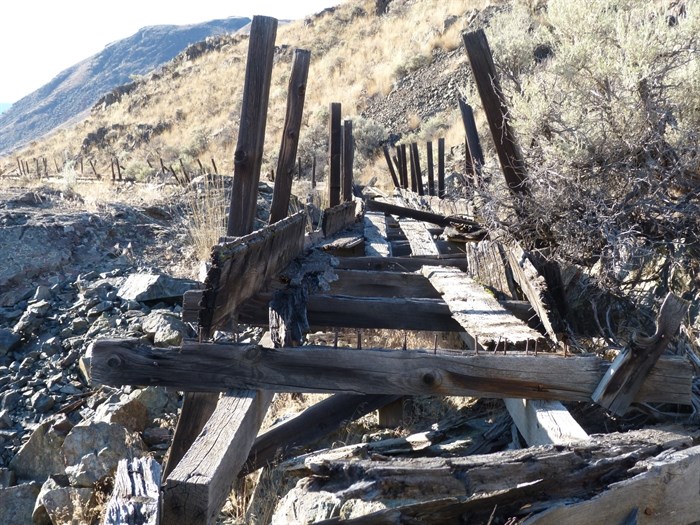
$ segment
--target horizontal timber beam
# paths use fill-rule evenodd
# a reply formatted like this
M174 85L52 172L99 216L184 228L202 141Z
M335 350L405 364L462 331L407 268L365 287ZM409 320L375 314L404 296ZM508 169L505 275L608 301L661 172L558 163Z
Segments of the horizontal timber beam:
M420 270L423 265L442 266L451 266L464 270L468 270L468 261L465 256L409 257L395 257L367 256L366 257L338 258L339 263L337 269L360 270L373 270L387 272L411 272Z
M292 349L271 349L255 345L184 342L181 348L154 348L134 339L111 340L104 339L94 342L91 376L96 383L117 386L127 385L164 386L187 391L223 391L232 388L249 388L283 392L315 392L405 395L453 395L503 398L552 399L566 401L587 401L610 364L597 357L571 357L479 354L466 356L451 352L384 350L360 350L326 347L299 347ZM689 404L692 374L686 359L665 356L657 363L635 401Z

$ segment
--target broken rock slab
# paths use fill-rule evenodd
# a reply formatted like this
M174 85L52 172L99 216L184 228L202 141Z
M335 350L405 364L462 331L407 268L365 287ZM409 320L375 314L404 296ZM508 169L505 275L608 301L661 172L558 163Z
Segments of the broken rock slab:
M200 287L202 285L196 281L188 279L176 278L164 274L150 273L136 273L130 275L117 291L117 296L124 300L147 301L160 301L175 300L182 297L186 291Z
M33 482L22 484L7 488L0 488L0 523L17 525L32 524L32 515L34 508L36 499L40 490L41 484Z
M18 346L21 340L21 336L10 330L5 328L0 328L0 356L3 356L12 351Z
M36 500L32 516L34 525L50 525L80 523L93 523L93 517L100 513L96 508L95 495L93 488L81 488L65 486L50 477L44 484Z
M182 341L183 337L190 332L189 327L180 319L178 315L168 310L157 310L152 312L145 317L142 323L143 332L149 336L153 337L153 341L156 346L178 346Z
M42 483L53 474L63 474L65 467L61 452L61 448L65 436L52 428L53 421L45 421L36 428L28 440L10 462L10 467L19 479L31 480Z

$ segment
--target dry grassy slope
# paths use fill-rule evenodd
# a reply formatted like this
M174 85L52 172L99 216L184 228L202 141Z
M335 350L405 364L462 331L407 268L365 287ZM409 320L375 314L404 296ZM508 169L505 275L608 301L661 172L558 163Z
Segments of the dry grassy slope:
M360 167L373 174L372 158L379 143L390 135L418 134L425 138L437 138L455 128L453 144L461 143L455 100L456 89L468 82L459 32L479 22L479 10L491 4L487 1L393 0L384 16L377 16L373 0L352 0L308 19L279 27L268 118L265 160L268 168L275 165L285 109L287 86L294 47L312 50L312 62L300 148L301 157L322 156L325 150L327 108L330 102L343 103L343 118L355 118ZM215 157L220 172L231 172L233 151L236 141L247 49L247 37L221 37L210 51L191 60L180 55L159 73L150 75L112 105L97 105L84 120L56 132L1 161L0 170L8 172L16 169L16 158L49 157L49 165L74 162L81 156L95 159L101 172L109 172L110 156L117 155L129 175L138 178L154 173L147 161L156 166L160 157L167 163L177 165L180 159L194 167L197 157L206 162Z

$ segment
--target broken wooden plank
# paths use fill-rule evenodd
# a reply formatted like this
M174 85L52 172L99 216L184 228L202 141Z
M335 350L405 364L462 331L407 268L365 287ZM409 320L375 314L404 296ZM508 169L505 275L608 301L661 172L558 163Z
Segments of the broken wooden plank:
M322 219L321 230L326 238L330 237L354 224L356 220L355 214L356 206L354 201L349 201L324 210Z
M576 441L586 440L589 436L571 415L561 402L552 400L534 400L506 398L504 402L513 420L528 446L559 444L564 444Z
M464 244L465 256L468 261L468 268L466 272L478 282L490 288L505 299L517 298L516 287L510 269L507 265L502 246L497 241L483 240L477 243L468 243Z
M183 458L166 479L163 494L163 522L172 525L210 524L218 514L230 492L231 487L247 458L251 447L273 396L271 392L248 390L239 390L232 394L222 396L214 412L202 431Z
M420 221L426 222L440 226L447 226L451 224L458 224L471 231L478 231L483 230L482 226L474 220L461 216L447 216L425 211L392 204L376 200L367 200L366 205L368 211L375 211L407 218L411 218Z
M160 497L161 469L159 464L152 457L142 457L144 458L124 459L119 461L114 478L114 487L105 511L103 525L160 525Z
M241 302L258 292L268 280L272 278L302 252L303 248L306 214L302 211L257 231L226 243L215 246L212 250L212 265L207 275L204 294L202 301L203 308L200 312L200 326L205 336L226 322Z
M292 418L273 427L257 437L252 447L247 461L240 475L245 475L258 469L275 460L286 459L294 448L309 444L335 431L340 427L349 422L359 418L397 399L395 395L376 395L336 394L304 410Z
M425 331L461 331L461 326L450 316L450 311L445 302L439 299L411 298L396 297L394 298L360 297L312 294L307 299L307 312L310 329L317 329L338 327L353 328L377 328ZM248 300L239 309L238 319L241 323L264 326L268 323L268 305L272 294L261 293Z
M663 353L677 332L689 307L689 303L669 292L666 296L657 317L655 333L649 337L636 336L629 346L616 357L608 371L596 389L592 396L593 401L605 408L618 415L623 415L628 409L652 368Z
M408 219L401 219L399 222L401 228L407 238L411 248L411 254L416 256L431 255L439 255L439 251L433 239L424 222Z
M620 434L599 434L589 442L505 451L491 454L442 458L395 458L382 456L380 462L364 455L353 459L335 459L332 451L307 457L289 473L302 478L294 491L280 507L289 509L292 516L297 505L301 508L308 507L308 499L325 493L340 507L349 499L377 502L370 513L347 519L338 517L314 522L318 524L383 525L398 523L419 523L427 525L520 522L538 524L619 524L635 504L655 516L657 502L661 511L655 523L689 523L693 521L691 510L698 508L697 488L700 471L697 467L700 447L675 451L693 444L693 433L689 431L672 432L643 430ZM567 512L552 511L553 520L537 521L537 511L552 505L571 503ZM684 498L677 514L672 509L679 504L671 490L660 491L659 487L669 484ZM598 494L610 486L615 496L599 501ZM635 487L643 489L638 493L632 492ZM597 512L587 512L592 506ZM670 464L677 468L664 468Z
M535 344L542 336L514 316L480 285L464 273L452 268L425 266L422 271L446 302L454 319L458 321L465 331L464 339L470 348L477 350L493 349L499 346L505 350L509 346L513 349L524 350L529 344L533 349Z
M366 212L364 218L365 255L370 256L377 256L386 257L391 256L391 246L387 239L387 230L386 219L384 213L376 212Z
M280 392L316 392L418 395L454 395L484 397L516 397L570 401L587 401L610 364L597 357L530 356L509 354L456 355L447 351L359 350L340 348L303 346L292 350L266 348L256 345L199 343L187 341L179 348L154 348L135 340L103 340L94 342L92 365L93 382L115 386L130 385L158 385L192 391L222 391L232 388L258 388ZM655 367L636 400L685 404L690 404L692 371L683 358L663 357Z
M445 266L454 267L466 271L469 266L469 261L464 257L440 256L428 257L424 256L420 257L389 257L367 256L366 257L346 258L339 258L337 267L338 269L359 270L373 270L385 272L411 272L420 270L423 265Z
M351 270L345 270L335 269L338 280L331 282L329 293L333 295L338 295L360 297L373 297L377 298L388 297L423 298L440 299L440 295L422 274L409 272L391 272Z
M557 334L561 331L561 320L553 306L553 300L549 293L545 279L540 274L530 259L527 252L516 243L512 243L504 247L514 279L520 287L523 293L535 310L547 334L552 341L556 342L560 339Z
M688 449L662 453L655 457L637 463L630 471L639 474L609 485L608 489L585 501L562 501L548 510L533 515L521 522L525 525L587 525L593 523L622 523L637 508L639 517L635 523L647 525L657 525L697 523L700 512L699 490L700 484L700 445Z

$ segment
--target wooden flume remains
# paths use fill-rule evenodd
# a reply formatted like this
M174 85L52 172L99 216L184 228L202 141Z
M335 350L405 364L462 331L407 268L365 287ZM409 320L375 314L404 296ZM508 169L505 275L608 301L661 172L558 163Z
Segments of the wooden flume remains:
M154 348L133 340L103 340L95 342L92 361L92 380L109 385L164 385L187 392L161 485L163 524L213 524L235 480L295 446L309 443L352 419L410 394L501 397L528 445L559 445L558 452L527 450L512 457L469 457L453 460L463 479L477 469L490 472L481 495L436 495L433 501L377 512L347 523L395 523L408 518L420 523L457 523L466 512L490 513L496 504L521 513L523 505L534 501L532 523L551 523L551 515L570 517L563 502L577 491L561 484L586 483L593 494L608 487L596 479L612 473L638 489L640 485L620 474L627 466L585 468L574 450L562 450L565 443L580 441L591 457L610 459L610 443L624 443L624 438L590 438L560 402L596 400L621 415L633 402L691 404L692 372L684 358L660 355L676 331L687 304L671 295L658 319L657 335L635 346L613 365L594 355L566 357L566 346L560 342L556 308L533 257L517 245L502 243L472 218L413 209L414 196L444 196L444 140L438 143L438 181L433 180L432 146L428 147L427 183L424 187L417 145L384 152L396 191L395 198L363 201L352 196L352 122L342 124L340 104L330 105L328 203L319 229L308 232L305 211L287 217L294 161L308 68L308 53L297 53L290 82L287 119L273 202L274 219L264 228L252 232L262 149L276 20L258 16L253 21L228 233L212 250L212 264L203 289L186 294L182 318L199 326L199 341L185 341L179 348ZM381 348L356 350L302 345L309 329L343 327L438 331L458 333L466 348L407 351ZM510 190L516 193L528 191L524 164L502 112L502 102L484 35L465 35L465 43L493 133L504 139L496 144ZM335 395L262 435L257 434L274 392L327 392ZM638 435L625 442L636 462L693 441L681 435ZM217 330L226 330L235 322L264 326L269 330L259 344L214 343L207 340ZM476 182L483 159L468 108L463 108L472 176ZM437 487L444 485L445 465L437 461L391 464L407 474L423 468ZM694 447L667 467L685 476L700 459ZM522 457L536 457L546 483L523 474ZM311 470L331 478L343 468L338 462L310 463ZM436 242L435 234L454 227L463 235L459 250L452 242ZM630 498L616 514L645 513L638 498ZM357 463L360 476L377 477L376 464ZM511 299L498 301L483 287L510 292ZM604 523L606 514L593 503L587 511ZM129 523L127 509L111 523ZM578 476L558 471L577 468ZM537 319L540 330L527 325ZM558 506L547 505L551 495Z

